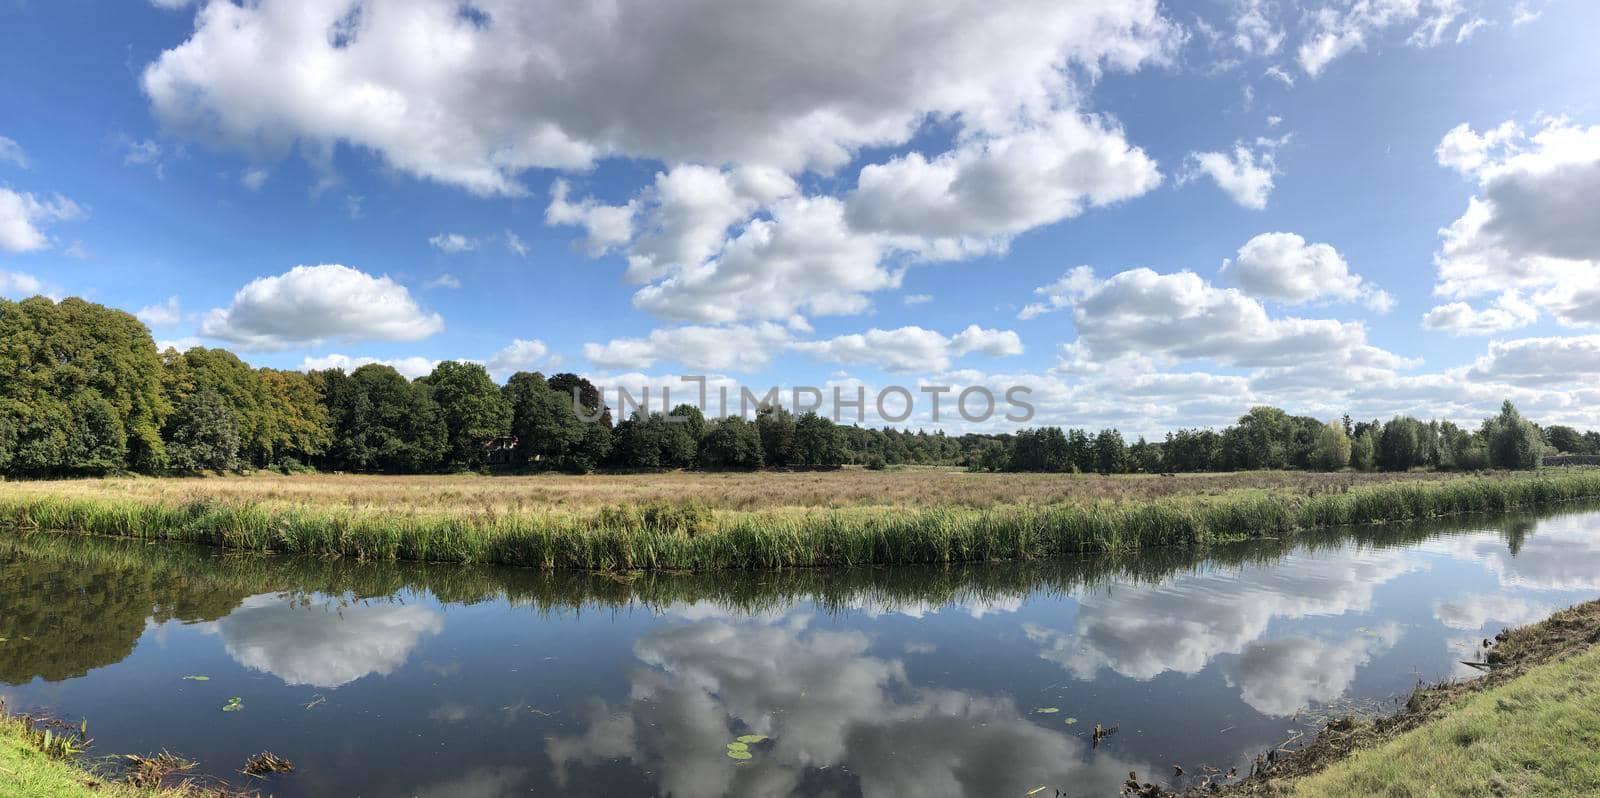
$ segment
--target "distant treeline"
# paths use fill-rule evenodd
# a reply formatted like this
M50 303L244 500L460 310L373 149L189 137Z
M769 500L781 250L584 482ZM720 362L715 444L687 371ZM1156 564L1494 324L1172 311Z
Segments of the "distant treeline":
M677 407L671 420L661 413L641 413L614 423L595 385L578 375L519 372L498 386L480 364L446 361L415 381L384 365L305 372L253 368L225 349L158 350L147 327L127 313L71 297L60 302L38 297L18 302L0 301L0 476L39 477L134 472L159 474L260 468L411 473L499 466L526 470L834 468L850 463L875 468L910 464L966 466L975 470L1120 473L1280 469L1531 468L1546 450L1578 454L1600 453L1600 434L1553 426L1542 429L1520 418L1510 403L1476 430L1400 417L1384 422L1319 421L1268 407L1255 407L1224 431L1180 430L1157 442L1126 442L1116 430L1090 432L1049 427L1002 435L960 435L842 426L811 412L797 416L779 407L763 407L753 420L735 416L710 420L690 404ZM490 446L513 438L516 445L501 452ZM573 410L574 391L579 399L588 423Z

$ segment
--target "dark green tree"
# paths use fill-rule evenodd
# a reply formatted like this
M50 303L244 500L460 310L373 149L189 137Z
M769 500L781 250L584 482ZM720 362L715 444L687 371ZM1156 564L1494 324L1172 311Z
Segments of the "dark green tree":
M434 401L438 403L447 433L446 461L452 465L476 468L483 464L485 453L484 444L494 438L508 434L512 428L513 416L512 406L481 364L442 360L431 373L418 381L430 386Z
M239 467L240 435L236 416L229 404L215 391L207 387L192 391L168 420L163 435L166 442L169 467L176 472L229 471Z

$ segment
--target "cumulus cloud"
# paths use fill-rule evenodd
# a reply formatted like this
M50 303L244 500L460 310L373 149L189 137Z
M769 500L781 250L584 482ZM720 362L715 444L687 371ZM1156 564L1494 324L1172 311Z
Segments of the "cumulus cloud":
M380 358L365 356L351 356L335 353L321 356L309 356L303 359L300 366L300 371L339 369L349 373L362 366L372 364L385 365L393 368L408 379L416 379L431 373L441 361L418 356L395 358Z
M1547 312L1565 326L1600 326L1600 230L1593 222L1593 209L1600 204L1600 126L1582 127L1560 119L1550 119L1532 136L1510 122L1480 134L1464 125L1447 132L1436 153L1439 162L1476 180L1478 192L1469 202L1465 213L1441 232L1442 243L1434 258L1437 269L1436 295L1462 300L1487 294L1524 293L1536 312ZM1496 313L1498 323L1507 324L1514 319ZM1467 317L1455 310L1451 316Z
M1530 325L1538 319L1538 309L1515 292L1507 292L1496 299L1491 307L1478 309L1465 302L1448 303L1431 308L1423 317L1424 328L1448 332L1457 335L1485 335Z
M550 353L546 343L537 339L528 340L514 339L511 343L497 352L486 361L485 366L489 371L499 374L508 374L515 371L532 369L543 363Z
M633 369L649 368L659 361L672 361L692 369L705 370L757 371L770 364L775 349L787 344L791 338L789 331L779 325L768 323L748 326L714 327L693 325L653 330L647 337L614 339L606 343L587 343L583 348L584 358L600 368Z
M343 142L372 150L403 172L489 194L522 194L518 174L534 167L583 168L608 155L682 162L761 164L789 171L837 168L862 147L904 143L929 116L956 119L976 131L1004 130L1022 115L1041 117L1073 92L1073 75L1167 61L1183 38L1180 29L1162 17L1156 0L1084 5L1033 0L997 13L988 2L962 0L931 17L909 0L868 6L812 3L749 4L724 0L700 0L691 8L632 2L617 7L477 0L477 15L463 15L455 0L380 1L328 3L312 10L285 0L249 4L209 3L197 15L193 34L147 67L140 80L155 113L169 128L250 153L286 154L297 141L321 152Z
M76 219L85 215L84 207L59 194L43 198L30 193L21 193L0 185L0 250L16 253L32 252L50 248L51 241L42 228L54 222Z
M1314 704L1332 702L1343 696L1355 678L1358 669L1368 663L1376 653L1391 649L1402 633L1398 625L1391 623L1343 642L1304 637L1284 638L1250 645L1229 668L1226 677L1229 683L1240 686L1242 701L1264 715L1286 717Z
M843 363L875 365L892 372L936 372L948 369L953 359L972 353L979 353L989 357L1002 357L1022 354L1023 348L1019 337L1014 331L979 328L975 323L952 337L916 326L907 326L891 330L873 329L861 334L846 335L827 340L796 343L792 348L832 361Z
M1313 361L1323 370L1346 366L1392 369L1412 365L1410 361L1368 344L1363 324L1327 319L1271 318L1259 302L1236 289L1217 288L1193 272L1162 274L1146 268L1128 270L1101 281L1086 267L1080 267L1046 289L1056 292L1053 302L1071 306L1081 354L1105 361L1132 355L1169 360L1208 359L1224 365L1251 368L1291 367Z
M458 233L440 233L429 238L430 245L446 253L456 253L476 250L478 246L478 241Z
M407 289L386 276L377 277L344 265L326 264L314 266L297 266L284 274L254 279L235 294L229 307L212 309L201 319L200 334L232 343L247 351L281 350L297 346L313 346L328 341L356 342L372 340L407 341L422 339L443 330L443 318L420 308Z
M1068 111L1053 115L1042 124L1002 136L972 141L931 159L915 152L861 169L855 191L848 197L848 216L853 229L930 238L997 238L1080 215L1086 207L1106 205L1148 193L1163 180L1154 160L1127 142L1122 131L1104 119Z
M1363 302L1378 312L1386 312L1393 307L1394 298L1350 271L1345 259L1330 245L1324 243L1308 244L1302 236L1279 232L1258 235L1241 246L1234 260L1223 262L1222 273L1230 277L1250 294L1295 305L1327 298Z
M182 317L178 296L171 296L163 304L149 305L142 308L134 315L150 327L170 327L178 324Z
M1266 147L1257 152L1241 143L1235 145L1231 153L1211 151L1191 153L1189 163L1189 170L1180 180L1180 184L1201 176L1208 176L1240 206L1255 210L1264 210L1274 185L1274 177L1277 173L1275 155Z
M1491 342L1487 353L1472 364L1469 375L1476 379L1533 386L1588 382L1600 378L1600 335L1527 338Z

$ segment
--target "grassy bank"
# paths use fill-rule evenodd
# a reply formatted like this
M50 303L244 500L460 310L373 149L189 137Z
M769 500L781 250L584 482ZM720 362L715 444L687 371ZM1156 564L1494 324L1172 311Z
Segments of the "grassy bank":
M1600 471L1385 482L1320 492L1238 489L1220 493L1038 504L1000 504L988 507L910 506L791 507L746 511L670 502L568 509L427 511L307 502L196 500L55 493L0 485L0 523L22 528L63 529L152 540L173 540L285 553L604 570L749 568L1015 560L1281 535L1334 525L1395 522L1451 514L1531 507L1600 495Z
M78 746L84 743L82 736L69 729L46 729L28 718L8 715L0 703L0 798L159 798L183 798L201 794L186 784L176 787L139 787L124 780L107 778L85 767ZM229 794L224 790L212 794Z
M1600 602L1589 602L1559 612L1546 620L1501 634L1487 655L1492 670L1482 678L1418 689L1401 712L1373 723L1335 722L1305 748L1279 756L1245 781L1225 787L1221 793L1231 796L1487 796L1559 796L1600 794L1600 612Z

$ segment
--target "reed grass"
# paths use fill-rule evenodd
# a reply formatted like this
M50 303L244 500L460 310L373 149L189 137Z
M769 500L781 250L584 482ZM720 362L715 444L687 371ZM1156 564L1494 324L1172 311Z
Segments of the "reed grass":
M151 540L191 542L237 549L376 560L408 560L616 571L666 569L758 569L832 565L937 563L1018 560L1278 536L1331 526L1397 522L1464 513L1527 508L1600 495L1600 470L1391 482L1311 494L1269 490L1236 490L1218 494L1051 504L1002 504L986 507L798 507L755 510L718 509L692 502L513 511L451 512L199 499L184 501L0 491L0 524L23 529L57 529Z

